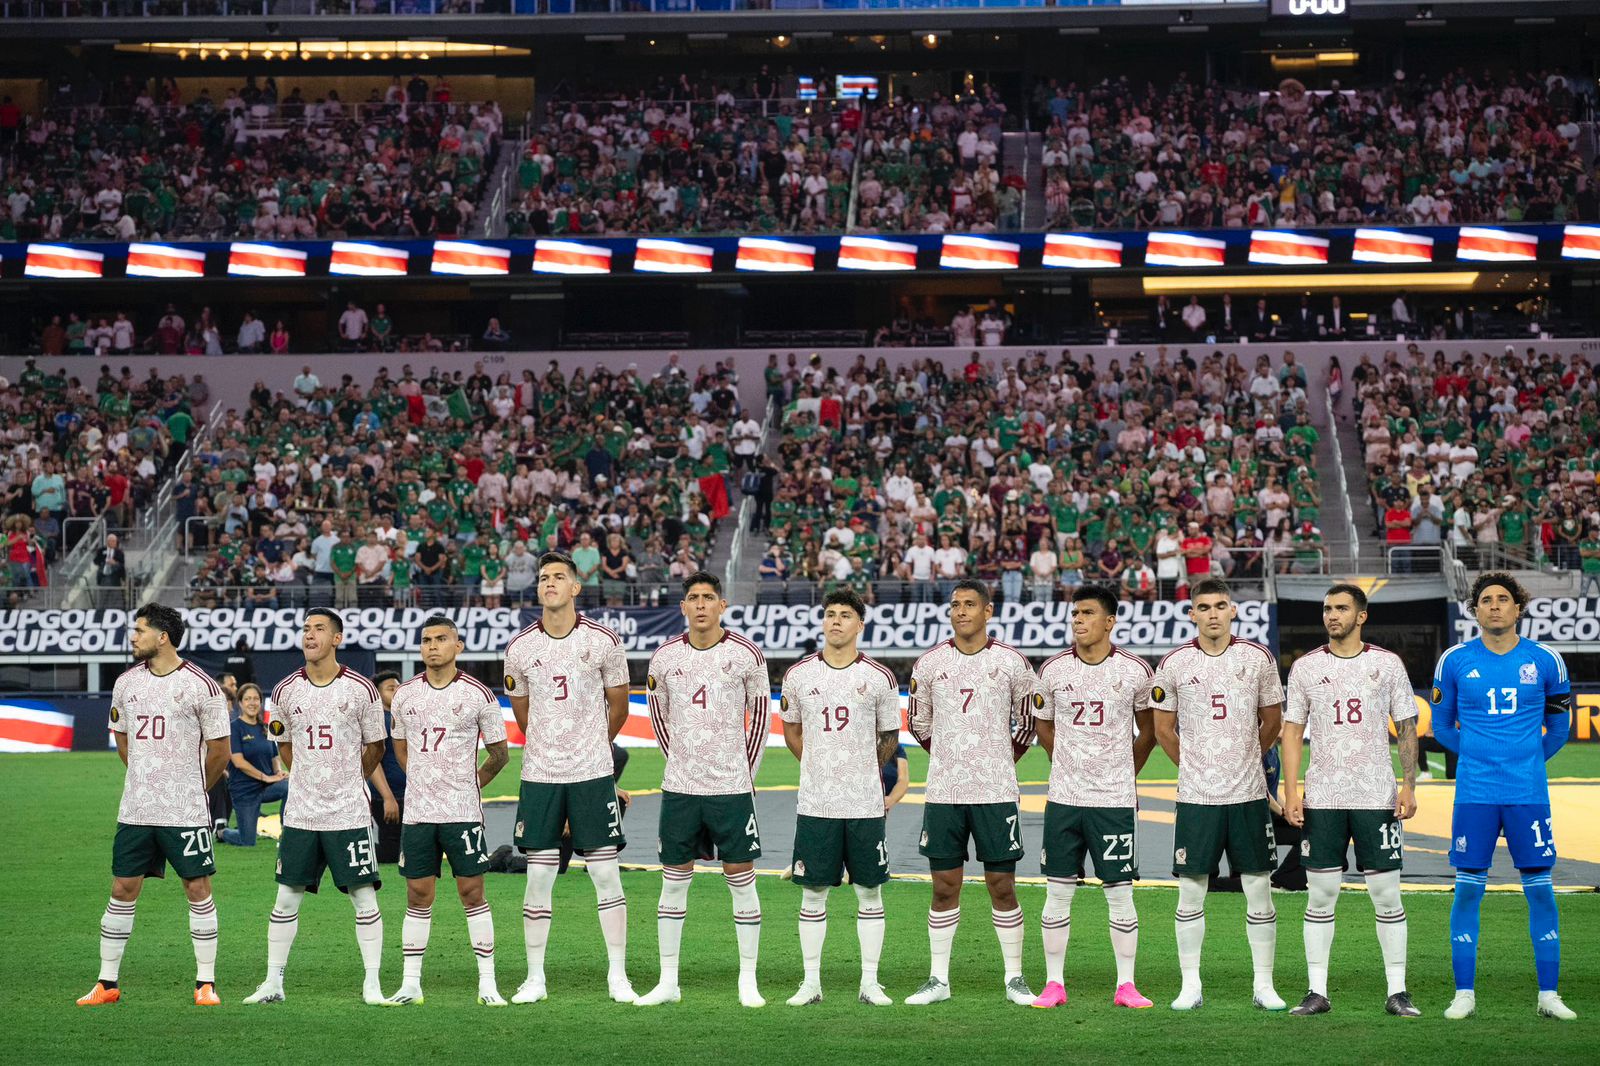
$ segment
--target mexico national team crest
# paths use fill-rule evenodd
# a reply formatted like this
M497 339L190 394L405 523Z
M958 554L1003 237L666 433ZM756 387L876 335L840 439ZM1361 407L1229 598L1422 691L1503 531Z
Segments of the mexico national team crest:
M1187 858L1186 848L1180 847L1175 850L1174 855L1174 860L1175 864L1180 865L1186 864Z
M806 869L803 860L796 860L794 864L793 874L797 877L805 877Z
M1533 684L1538 682L1538 675L1536 666L1533 662L1523 663L1520 669L1519 679L1522 684Z

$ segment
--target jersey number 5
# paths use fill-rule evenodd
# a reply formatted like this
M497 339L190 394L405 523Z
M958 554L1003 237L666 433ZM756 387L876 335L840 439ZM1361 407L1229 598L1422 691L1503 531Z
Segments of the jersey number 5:
M1227 718L1227 709L1225 697L1221 694L1213 694L1210 701L1214 712L1212 716L1212 720L1223 720Z

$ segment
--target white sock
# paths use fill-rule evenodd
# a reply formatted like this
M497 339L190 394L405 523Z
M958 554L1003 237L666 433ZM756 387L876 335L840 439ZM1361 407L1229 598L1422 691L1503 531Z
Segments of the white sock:
M620 876L618 848L608 847L586 854L585 858L588 872L596 892L598 918L607 950L610 979L626 979L627 907Z
M375 985L379 981L383 942L383 923L374 888L369 884L350 889L350 898L356 913L356 936L367 983Z
M215 983L215 965L218 952L218 938L219 924L217 912L212 896L208 895L204 900L189 902L189 925L197 966L196 981L206 983Z
M1047 982L1064 983L1064 961L1070 937L1070 909L1078 883L1077 878L1048 877L1047 882L1047 898L1041 917L1041 933L1046 965Z
M1009 982L1012 978L1021 976L1024 935L1025 931L1022 911L1020 905L1009 911L993 911L992 920L1001 949L1005 971L1005 979Z
M878 979L878 968L884 939L885 925L881 886L867 887L854 885L858 901L857 930L861 956L861 981L863 985L876 984Z
M470 942L476 958L480 981L493 984L495 980L495 966L494 959L495 937L490 905L486 902L475 907L465 907L466 923Z
M1271 893L1270 873L1241 873L1241 882L1247 905L1247 934L1252 956L1255 987L1263 989L1272 988L1275 957L1276 931L1276 914Z
M121 961L134 924L136 901L124 902L111 898L102 917L100 943L101 966L99 980L105 982L116 982L119 978Z
M287 963L297 931L299 910L305 894L305 889L280 885L270 918L268 937L268 981L280 985L283 981Z
M408 905L402 926L403 964L403 980L406 985L421 984L424 956L431 933L432 905L419 907Z
M1330 954L1335 932L1335 914L1342 878L1342 870L1307 870L1308 898L1303 927L1303 936L1307 966L1309 991L1326 997Z
M929 910L928 921L931 960L930 965L930 976L947 984L949 980L949 963L952 945L960 919L960 908L956 907L946 911Z
M1407 922L1400 891L1401 873L1397 870L1366 874L1368 890L1375 909L1377 937L1383 957L1389 996L1406 990L1407 947L1408 935Z
M799 914L798 924L805 983L820 984L820 962L827 929L827 916L826 912L828 888L817 888L803 887L802 902Z
M724 875L732 898L733 913L740 960L740 978L755 977L758 961L761 924L761 909L755 883L754 869L741 873Z
M662 985L676 986L678 981L679 953L687 902L693 871L668 868L663 870L662 886L658 908L658 937Z
M1133 885L1129 882L1104 886L1104 891L1109 913L1110 938L1113 948L1116 966L1118 987L1133 982L1138 940L1138 918L1133 899Z
M1204 907L1208 886L1208 878L1179 876L1179 899L1175 922L1177 950L1183 990L1191 991L1200 989L1200 965L1206 926Z
M552 914L551 901L553 886L559 867L559 849L547 849L530 852L527 856L527 879L524 898L523 921L528 977L529 981L543 981L545 952L548 941Z

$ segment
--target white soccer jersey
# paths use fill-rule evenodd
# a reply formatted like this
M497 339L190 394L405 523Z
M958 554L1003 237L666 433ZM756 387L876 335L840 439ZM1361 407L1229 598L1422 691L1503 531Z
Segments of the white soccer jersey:
M553 638L538 622L515 636L505 652L504 689L509 696L527 696L529 703L521 779L528 782L569 783L611 777L613 772L609 727L609 708L604 689L628 684L629 677L625 652L617 633L579 614L576 625L564 638Z
M1137 802L1133 753L1136 713L1149 706L1153 672L1145 661L1114 646L1106 658L1093 666L1082 661L1074 648L1052 658L1040 668L1038 701L1034 713L1037 719L1054 721L1056 728L1048 793L1050 802L1087 807L1134 807Z
M292 764L283 818L284 826L317 832L367 828L371 823L365 779L362 773L363 746L385 740L384 710L377 690L367 678L343 666L337 676L325 686L313 685L303 668L289 675L272 691L272 725L282 725L283 732L274 734L280 742L292 744Z
M1026 658L1013 647L992 639L979 651L968 656L949 639L921 656L914 666L910 686L910 731L930 753L926 802L973 804L1015 802L1020 796L1015 773L1015 746L1025 747L1032 742L1036 677Z
M786 672L782 683L780 713L784 722L802 726L803 741L797 811L801 815L830 818L875 818L884 815L884 795L877 747L878 733L900 731L899 686L891 670L863 654L847 667L834 668L819 653L800 660Z
M1265 645L1233 638L1223 652L1212 657L1193 640L1164 657L1154 674L1150 704L1156 712L1177 713L1180 738L1178 801L1202 805L1225 805L1252 801L1267 797L1259 735L1259 709L1284 703L1283 690L1273 654Z
M480 734L485 745L506 740L504 717L498 700L485 684L460 671L452 681L441 688L434 688L423 673L399 686L391 704L392 738L407 743L407 778L404 811L404 824L482 823L483 815L477 775Z
M703 652L692 647L686 633L663 644L651 657L647 687L652 724L667 759L662 790L691 795L725 795L751 792L769 732L770 682L763 654L752 642L727 629L719 642Z
M1290 670L1285 720L1306 726L1311 759L1305 774L1305 800L1308 806L1326 809L1393 809L1397 791L1389 745L1388 722L1414 719L1418 713L1415 698L1402 661L1395 654L1366 643L1358 655L1340 658L1326 644L1300 658Z
M205 742L230 736L227 699L218 685L195 664L186 660L168 674L156 675L144 661L121 674L114 684L109 728L127 736L128 764L118 815L119 823L152 826L208 827L211 822L204 778Z

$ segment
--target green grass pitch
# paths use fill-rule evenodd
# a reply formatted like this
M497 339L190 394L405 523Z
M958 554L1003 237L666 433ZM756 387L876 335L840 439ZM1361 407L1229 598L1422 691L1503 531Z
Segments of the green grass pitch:
M548 965L551 999L536 1006L491 1010L475 1005L475 969L458 904L442 885L425 972L426 1005L399 1010L364 1007L350 904L329 885L306 903L288 973L288 1003L258 1009L238 1005L264 974L267 915L274 896L272 847L220 850L215 892L221 918L220 1011L192 1007L192 958L181 886L175 879L147 883L123 969L124 1003L90 1012L72 1005L97 975L98 922L109 888L109 847L123 771L112 754L0 757L0 929L0 997L6 1020L0 1063L291 1061L643 1062L667 1054L718 1057L729 1062L942 1061L1236 1061L1479 1062L1495 1056L1593 1062L1600 1003L1600 898L1561 895L1564 996L1582 1017L1570 1025L1535 1018L1533 969L1521 895L1492 893L1485 902L1477 1020L1448 1024L1439 1015L1450 997L1446 894L1409 894L1411 992L1427 1017L1407 1022L1382 1015L1383 981L1369 903L1363 894L1344 894L1332 964L1333 1015L1302 1020L1252 1010L1241 896L1215 895L1207 902L1206 1007L1192 1016L1176 1016L1165 1007L1178 988L1170 889L1140 889L1139 985L1158 1005L1140 1013L1110 1007L1114 971L1101 896L1091 889L1078 893L1067 965L1068 1008L1036 1012L1003 1002L999 955L982 886L968 885L952 969L955 1000L929 1008L868 1008L854 1002L857 968L853 893L836 891L823 969L827 1001L802 1011L782 1005L800 980L796 887L767 877L758 882L764 909L761 982L769 1007L749 1012L736 1004L737 964L727 891L715 875L695 879L682 951L683 1004L647 1010L607 1001L603 950L588 879L577 870L558 881ZM926 884L898 881L885 890L889 924L880 977L898 1001L927 974ZM630 974L641 993L654 983L656 873L624 874L630 905ZM490 875L501 990L509 996L523 976L519 877ZM1305 896L1280 893L1277 988L1293 1004L1305 990L1299 923ZM379 892L386 919L385 990L398 987L403 890L396 876ZM1042 888L1019 887L1027 922L1025 972L1036 989L1044 982L1038 927ZM623 784L645 789L659 784L660 754L637 750ZM1551 775L1589 776L1600 752L1568 749ZM762 770L761 784L794 784L795 762L775 749ZM1023 779L1044 779L1044 757L1035 751L1020 767ZM519 771L515 758L491 793L510 794ZM1158 754L1146 777L1171 776ZM914 780L926 764L913 752Z

